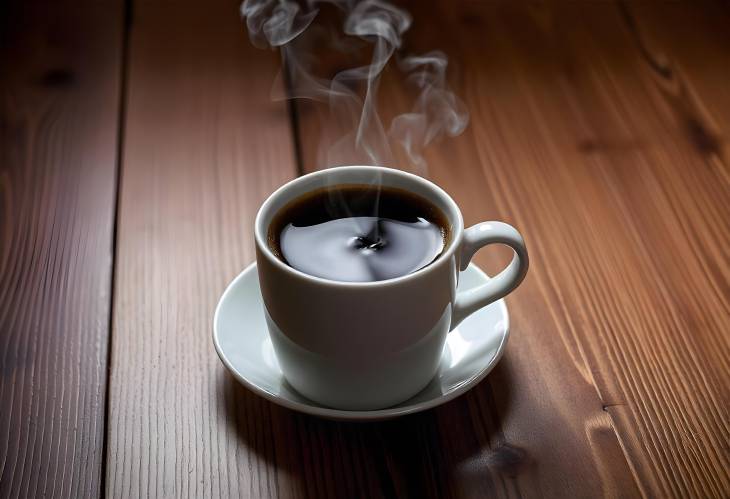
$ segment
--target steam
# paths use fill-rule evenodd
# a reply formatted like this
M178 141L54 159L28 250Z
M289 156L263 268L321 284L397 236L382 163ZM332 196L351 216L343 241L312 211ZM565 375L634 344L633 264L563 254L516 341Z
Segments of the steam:
M390 165L394 159L390 144L399 144L420 173L425 174L426 163L421 153L423 148L444 135L458 136L468 124L468 113L460 100L448 87L446 79L447 58L443 52L435 51L420 55L401 54L403 35L411 27L412 19L407 11L380 0L309 0L302 5L292 0L245 0L240 9L252 41L259 48L279 48L286 73L288 95L273 95L276 99L291 98L310 99L328 104L329 114L326 119L333 125L327 130L336 130L338 135L322 142L318 156L319 167L340 164L367 164ZM386 129L378 112L378 90L381 77L392 58L407 82L417 93L411 109L394 117ZM321 58L334 54L345 55L350 63L367 50L373 52L368 63L341 70L330 78L317 75L316 67ZM344 20L337 32L327 31L314 22L324 4L331 4L343 14Z

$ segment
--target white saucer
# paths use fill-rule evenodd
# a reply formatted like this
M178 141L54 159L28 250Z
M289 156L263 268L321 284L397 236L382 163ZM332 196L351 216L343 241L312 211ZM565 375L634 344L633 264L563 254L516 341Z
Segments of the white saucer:
M339 420L367 421L387 419L421 411L440 405L462 394L478 383L492 370L503 354L509 332L509 316L504 300L499 300L468 317L454 330L449 333L438 373L427 387L409 400L390 408L370 411L348 411L324 407L301 396L286 382L279 368L267 330L255 262L232 281L221 297L214 316L213 339L217 352L223 363L238 381L259 395L279 405L308 414ZM460 274L459 290L469 289L485 282L489 277L471 263L466 271Z

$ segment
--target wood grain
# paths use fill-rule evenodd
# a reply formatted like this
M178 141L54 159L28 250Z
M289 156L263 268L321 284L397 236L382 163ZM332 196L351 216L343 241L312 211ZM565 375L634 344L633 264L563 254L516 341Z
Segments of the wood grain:
M258 398L230 390L231 380L216 355L211 340L212 315L217 300L230 280L253 260L253 220L259 205L271 191L295 175L292 138L286 104L270 102L269 92L278 67L276 54L252 48L239 19L237 2L144 2L136 3L130 41L127 110L120 198L114 308L106 494L112 497L269 497L278 487L276 470L249 447L253 446L270 453L271 440L259 426L270 425L268 405Z
M121 67L122 3L10 1L0 6L0 237L0 497L95 497L100 493L112 267L114 211L116 192L116 157Z
M530 276L509 300L514 334L500 368L470 394L472 419L489 413L501 446L519 450L519 465L511 469L504 494L584 497L637 495L687 497L726 497L730 492L728 443L730 294L729 282L730 192L727 137L730 46L726 29L729 14L712 5L652 7L607 3L553 3L523 6L497 2L465 2L458 8L411 2L414 24L405 51L445 50L451 56L453 82L472 112L471 126L463 136L427 150L428 175L452 194L462 207L467 223L499 218L517 226L526 237L531 254ZM330 131L311 105L297 106L304 168L319 168L316 143ZM385 75L379 99L385 114L408 109L413 93L391 74ZM459 483L467 490L489 489L495 484L486 457ZM493 271L503 265L505 255L481 252L475 262ZM445 435L459 434L449 423L446 409L436 412L436 432ZM477 454L489 456L495 448L489 440L479 442ZM452 36L433 38L434 25ZM400 155L399 168L413 169Z
M506 356L483 384L441 408L379 424L344 424L312 418L274 406L239 386L218 363L209 338L214 303L230 279L253 258L251 234L256 207L275 187L297 174L293 139L286 105L268 101L277 63L275 55L250 48L232 2L194 3L144 1L137 4L131 37L129 89L119 217L107 464L107 495L178 497L467 497L728 496L730 489L728 474L728 236L727 115L727 14L712 7L679 5L659 11L612 3L515 5L510 3L410 4L416 20L406 48L418 51L442 48L452 57L454 84L471 109L473 122L463 136L428 149L429 175L457 199L469 224L485 218L510 221L524 232L533 259L529 278L509 300L513 332ZM330 132L312 107L297 106L302 166L316 168L317 140ZM409 105L410 92L390 73L381 87L381 103L388 112ZM506 252L482 252L476 262L492 272L505 262ZM434 47L433 26L452 34Z

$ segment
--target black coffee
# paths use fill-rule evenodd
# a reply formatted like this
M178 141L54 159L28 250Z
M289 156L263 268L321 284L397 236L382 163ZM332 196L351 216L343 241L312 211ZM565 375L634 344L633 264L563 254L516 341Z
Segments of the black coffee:
M333 188L313 191L288 204L276 215L269 228L268 243L275 254L289 266L311 275L337 281L361 282L387 280L414 272L433 262L442 252L448 240L447 219L433 204L421 197L400 189L385 187L379 189L363 185L343 185Z

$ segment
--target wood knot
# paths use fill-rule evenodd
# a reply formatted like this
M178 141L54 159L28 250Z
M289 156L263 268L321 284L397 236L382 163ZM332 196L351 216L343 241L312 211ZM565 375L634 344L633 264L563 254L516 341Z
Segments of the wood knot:
M66 88L72 85L75 81L75 75L71 70L63 68L56 68L47 71L40 77L40 84L45 87L56 88Z
M690 139L692 143L699 152L706 155L714 155L719 154L720 147L718 138L711 132L696 118L691 116L685 118L685 126Z
M502 444L491 452L486 459L488 465L493 469L498 472L508 476L516 476L523 472L529 464L529 457L527 452L522 448L508 444Z
M596 141L589 139L578 141L577 146L578 151L582 153L589 154L594 152L599 149L599 145Z

